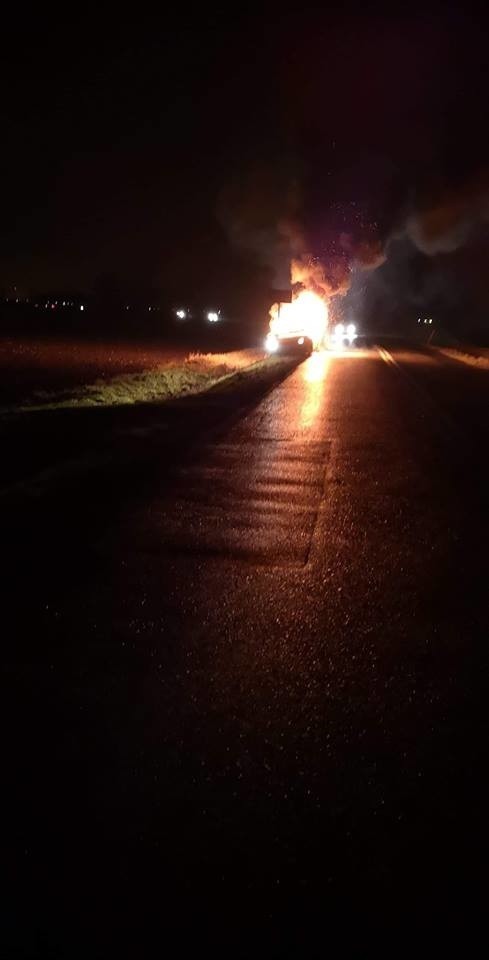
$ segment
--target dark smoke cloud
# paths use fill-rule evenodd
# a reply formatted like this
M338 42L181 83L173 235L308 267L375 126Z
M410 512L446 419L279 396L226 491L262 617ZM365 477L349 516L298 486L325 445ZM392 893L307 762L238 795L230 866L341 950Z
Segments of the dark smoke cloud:
M485 341L489 332L489 291L486 278L489 266L489 228L472 229L469 241L455 250L428 254L422 251L415 245L406 231L401 235L391 239L386 248L386 259L378 268L367 273L358 269L352 272L350 289L342 305L345 319L357 321L367 332L396 332L411 335L416 327L418 317L432 316L437 328L444 333L463 339L479 339Z
M406 222L406 232L418 249L431 256L441 253L450 253L469 242L475 230L482 224L489 222L489 175L486 171L456 189L447 190L429 203L424 203L409 215Z
M257 263L268 267L271 286L278 289L306 287L328 297L343 297L348 291L353 271L367 272L375 269L386 259L377 224L372 222L355 202L340 204L336 201L324 204L321 213L320 229L315 231L311 229L304 199L306 191L285 164L269 162L252 168L238 177L221 191L217 208L218 218L233 246L253 257Z
M455 186L417 187L412 182L399 191L392 170L382 168L388 177L383 206L381 189L372 190L372 174L362 180L367 183L369 203L364 202L357 185L359 178L357 170L334 188L342 198L324 202L311 219L311 204L307 202L307 191L286 166L271 162L247 171L221 192L218 209L219 218L235 248L246 252L269 271L270 285L281 289L289 286L310 288L330 299L335 313L372 329L409 331L419 314L432 313L448 329L462 336L464 330L489 328L489 306L486 279L489 266L489 173L485 170ZM378 215L375 219L371 195L377 198Z
M489 291L487 281L489 269L489 172L485 169L465 178L456 184L407 185L404 196L390 209L391 225L386 225L384 243L377 240L365 246L357 242L354 248L356 258L353 264L350 287L342 307L345 318L354 319L369 330L412 332L418 316L432 315L440 327L462 339L471 336L486 339L489 334ZM369 268L365 270L359 269L363 259Z
M217 216L234 246L252 256L259 264L267 267L270 272L272 285L278 288L287 288L290 284L290 265L293 258L301 256L306 248L300 222L301 193L298 182L287 168L278 164L270 163L256 166L238 176L222 190L218 200Z

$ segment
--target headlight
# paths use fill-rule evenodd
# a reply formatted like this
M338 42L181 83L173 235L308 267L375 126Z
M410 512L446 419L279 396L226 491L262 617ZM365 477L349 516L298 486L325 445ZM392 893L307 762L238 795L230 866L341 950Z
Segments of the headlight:
M356 333L356 328L355 324L351 323L347 325L347 333L349 337L353 337Z
M279 342L277 338L274 334L270 332L267 336L265 340L265 349L269 352L276 352L279 346Z
M338 323L335 328L335 333L338 337L339 336L343 335L344 331L344 326L342 323Z
M211 311L207 313L207 317L208 321L213 323L218 322L219 318L219 314L215 311Z

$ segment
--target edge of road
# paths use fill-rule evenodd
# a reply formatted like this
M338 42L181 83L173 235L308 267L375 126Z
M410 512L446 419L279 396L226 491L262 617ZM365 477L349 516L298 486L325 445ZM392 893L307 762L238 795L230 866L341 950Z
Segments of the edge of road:
M456 348L452 347L430 346L430 350L436 353L440 353L450 358L479 369L489 370L489 349L473 347L464 345Z
M206 390L159 402L149 402L121 408L90 408L83 410L36 411L20 420L3 422L0 433L5 459L35 437L46 436L53 451L53 458L42 465L30 465L22 474L0 488L0 511L4 513L26 504L65 495L83 485L85 499L94 484L106 487L110 491L114 483L124 489L137 487L137 474L145 467L162 462L171 466L173 457L184 459L192 454L202 436L207 440L216 434L229 428L290 374L304 358L291 355L266 368L251 365L211 383ZM57 448L62 449L67 437L75 443L68 455L56 457Z
M455 421L437 402L428 390L420 384L418 380L410 374L402 364L393 356L391 352L382 346L377 344L376 348L380 356L385 363L395 369L405 382L409 384L410 389L415 392L425 408L429 410L433 419L433 425L442 425L442 432L446 431L459 442L463 442L464 436ZM437 351L433 348L429 348L429 351L436 355Z

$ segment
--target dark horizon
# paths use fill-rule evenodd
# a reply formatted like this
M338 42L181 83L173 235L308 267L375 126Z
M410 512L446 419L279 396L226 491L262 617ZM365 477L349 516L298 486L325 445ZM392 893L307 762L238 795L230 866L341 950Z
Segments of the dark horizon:
M175 17L165 26L143 18L137 25L101 14L98 20L48 21L38 14L25 25L13 15L2 66L5 140L0 261L0 289L96 291L105 281L129 299L136 291L161 290L164 300L219 298L239 313L257 310L273 286L282 286L291 255L319 257L329 277L348 270L353 281L344 306L368 317L380 305L394 316L430 308L449 322L464 310L473 326L486 323L487 295L484 280L489 259L486 101L489 87L484 25L463 14L434 11L405 17L316 13L302 18L242 15L236 23L210 16L185 23Z

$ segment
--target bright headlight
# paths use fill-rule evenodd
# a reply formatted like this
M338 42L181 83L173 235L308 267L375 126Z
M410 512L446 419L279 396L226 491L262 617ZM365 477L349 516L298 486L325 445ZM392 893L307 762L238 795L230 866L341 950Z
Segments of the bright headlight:
M355 324L351 323L347 325L347 332L348 336L352 337L354 336L356 332L356 328Z
M270 332L267 336L265 340L265 349L269 352L276 352L278 348L279 344L277 337L272 333Z

